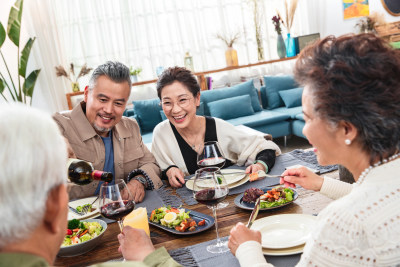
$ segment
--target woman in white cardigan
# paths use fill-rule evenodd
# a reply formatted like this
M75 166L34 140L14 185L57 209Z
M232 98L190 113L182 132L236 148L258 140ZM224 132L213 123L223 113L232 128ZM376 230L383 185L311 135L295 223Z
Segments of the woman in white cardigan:
M393 50L388 44L372 34L363 34L338 37L330 36L307 48L302 52L295 66L295 76L298 82L304 85L302 104L306 122L303 132L315 149L320 165L337 164L344 165L357 178L355 184L351 185L318 176L303 168L284 171L281 182L288 186L299 184L308 189L313 189L336 199L317 216L317 224L306 244L298 266L399 266L400 262L400 107L400 51ZM240 262L241 266L269 266L262 254L260 232L247 229L244 225L239 223L231 231L229 246Z
M225 167L235 164L240 165L249 165L246 170L247 173L262 170L268 172L274 165L276 155L280 155L280 149L274 142L266 140L259 136L251 136L237 129L232 125L220 119L196 115L196 110L200 103L200 88L196 78L189 70L179 67L171 67L164 71L159 78L157 84L157 92L160 99L163 111L168 119L157 125L153 131L152 152L163 171L163 177L167 178L172 187L180 187L185 183L184 176L192 174L198 169L197 162L197 154L202 151L204 142L211 141L218 141L226 160Z

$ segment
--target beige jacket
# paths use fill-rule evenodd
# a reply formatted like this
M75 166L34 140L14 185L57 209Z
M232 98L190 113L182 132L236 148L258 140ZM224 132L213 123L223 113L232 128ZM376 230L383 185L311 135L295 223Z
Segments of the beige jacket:
M121 121L112 129L113 139L115 177L116 181L122 179L126 181L128 174L133 170L139 168L145 171L152 180L155 188L158 189L162 184L160 177L160 169L156 162L154 157L148 149L143 143L137 122L133 119L122 117ZM91 162L96 170L103 170L105 157L105 149L104 144L101 138L95 131L83 111L86 103L82 102L81 105L77 105L73 110L54 114L53 118L58 124L62 134L67 138L77 158ZM98 185L98 181L93 182L84 186L71 185L71 189L69 194L71 199L92 196Z

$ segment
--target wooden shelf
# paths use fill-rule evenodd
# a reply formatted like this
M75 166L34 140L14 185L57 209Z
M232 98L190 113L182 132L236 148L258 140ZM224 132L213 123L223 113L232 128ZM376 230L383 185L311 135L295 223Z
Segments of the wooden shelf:
M275 63L280 62L282 62L295 59L298 57L296 56L292 57L280 59L265 61L243 65L228 67L200 72L195 72L194 74L198 79L198 81L200 85L201 90L207 90L206 80L205 75L221 72L234 70L243 68L247 68L257 66ZM68 93L66 95L69 110L73 108L72 104L71 97L79 95L81 95L85 92L82 91L78 91L80 92ZM139 81L141 82L132 83L132 86L138 86L148 84L156 83L158 79L151 79L153 80Z

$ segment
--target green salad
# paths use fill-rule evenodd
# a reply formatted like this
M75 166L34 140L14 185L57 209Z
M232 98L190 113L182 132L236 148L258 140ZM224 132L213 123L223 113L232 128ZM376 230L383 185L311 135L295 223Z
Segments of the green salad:
M293 201L294 191L289 188L277 187L279 188L274 188L268 191L260 197L261 200L260 204L260 208L263 209L275 207L280 206L286 203Z
M76 219L75 219L68 221L68 227L66 235L62 244L62 246L67 246L84 242L92 239L96 237L101 234L103 228L100 223L96 222L85 222L87 221L82 222Z

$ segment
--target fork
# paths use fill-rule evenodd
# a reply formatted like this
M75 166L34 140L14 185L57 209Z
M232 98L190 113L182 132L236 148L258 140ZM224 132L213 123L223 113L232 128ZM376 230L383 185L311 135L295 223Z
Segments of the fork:
M81 216L87 214L89 211L90 206L89 205L84 207L81 212L77 211L76 208L74 208L68 205L69 209L75 213ZM91 206L98 200L99 196L97 196L94 201L90 204Z
M99 196L97 196L94 201L90 204L90 207L89 205L85 206L82 210L82 213L85 214L89 212L89 207L90 209L97 200L98 200Z

